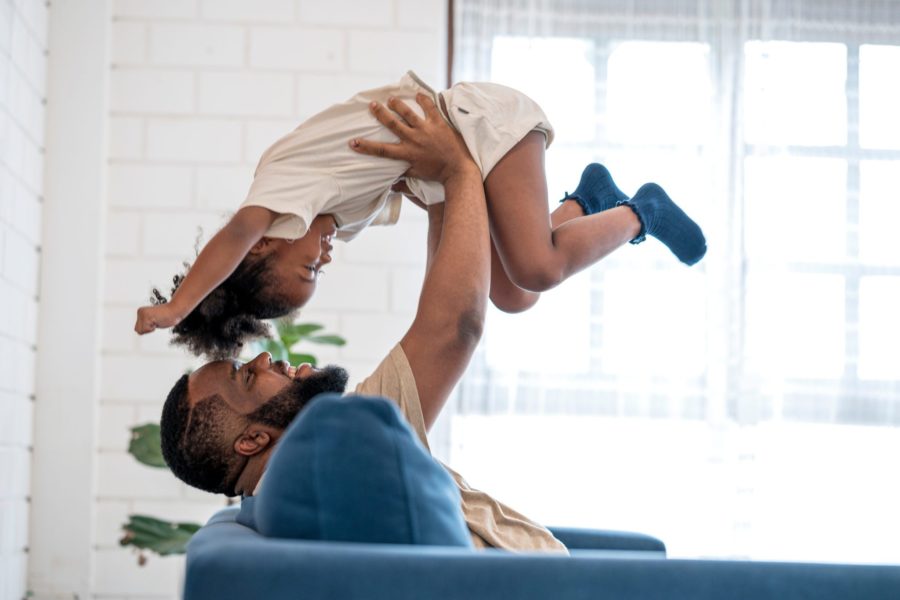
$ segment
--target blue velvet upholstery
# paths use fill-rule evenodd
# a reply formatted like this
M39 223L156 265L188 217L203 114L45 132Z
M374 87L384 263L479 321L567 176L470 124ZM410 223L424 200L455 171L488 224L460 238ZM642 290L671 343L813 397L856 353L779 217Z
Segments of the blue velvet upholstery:
M570 557L537 553L515 554L495 550L479 551L449 547L343 543L265 538L235 521L236 507L218 512L194 537L188 545L184 600L221 600L250 598L320 600L339 598L343 600L503 599L528 600L724 600L800 599L817 600L871 600L900 598L900 566L776 563L733 561L669 560L657 552L630 552L575 550ZM596 538L607 549L628 535L616 534L606 541L604 532L583 532L575 537L583 541Z
M770 563L739 561L666 560L662 542L639 534L556 528L553 533L571 549L572 555L533 553L515 554L497 550L473 551L467 547L339 542L265 537L250 527L255 519L266 522L265 530L285 534L279 519L291 520L290 506L265 495L284 492L330 513L319 524L289 524L286 531L321 535L322 530L348 537L358 537L355 531L337 522L340 511L348 511L353 524L375 540L396 539L382 529L391 521L373 525L365 519L407 508L381 495L398 491L406 495L405 503L446 501L444 494L431 499L425 490L406 488L399 468L368 456L366 450L389 439L384 432L374 435L343 428L342 417L353 412L352 420L367 419L371 428L395 432L397 444L405 445L410 439L398 433L396 410L386 411L380 402L365 400L366 409L357 414L337 400L313 404L308 415L329 417L321 431L304 433L315 439L319 434L336 440L312 442L298 434L296 442L337 455L329 470L303 466L309 457L279 450L283 479L330 475L348 482L327 487L322 498L307 498L308 489L276 486L271 470L259 498L246 498L239 512L237 506L220 511L189 541L184 592L185 600L222 600L251 598L321 600L339 598L343 600L477 600L481 599L554 600L719 600L804 599L815 600L900 599L900 566ZM349 431L356 433L350 452L335 441ZM416 538L423 529L407 522L403 535ZM442 486L447 482L438 476L432 484ZM370 494L355 493L361 489L372 490ZM363 507L383 507L364 512ZM430 467L421 467L428 478Z
M270 459L265 478L255 502L255 526L266 537L334 541L473 547L462 513L460 494L450 475L426 451L394 404L381 398L324 394L317 397L286 430Z

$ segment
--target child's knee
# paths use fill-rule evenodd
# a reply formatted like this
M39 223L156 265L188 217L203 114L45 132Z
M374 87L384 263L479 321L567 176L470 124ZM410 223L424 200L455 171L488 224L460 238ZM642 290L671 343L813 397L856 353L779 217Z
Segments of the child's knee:
M514 314L523 312L533 307L537 302L540 297L540 293L531 292L521 289L518 293L512 294L507 293L503 294L491 294L491 301L498 309L506 313Z
M561 283L564 278L563 269L553 264L548 263L544 264L535 263L524 267L511 269L509 273L510 280L522 289L534 292L543 292L552 289Z

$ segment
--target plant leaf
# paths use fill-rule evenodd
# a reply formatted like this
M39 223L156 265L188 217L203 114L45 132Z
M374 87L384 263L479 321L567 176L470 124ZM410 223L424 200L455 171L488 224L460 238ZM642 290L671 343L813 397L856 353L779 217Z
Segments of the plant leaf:
M279 337L284 346L289 349L301 340L307 337L312 333L324 329L323 325L309 323L303 324L280 324L276 326Z
M188 522L171 522L144 515L129 515L129 521L121 526L124 534L120 541L121 546L133 546L137 548L149 550L161 556L185 553L185 546L195 532L200 529L201 525Z
M261 342L264 351L268 351L272 356L273 360L286 360L287 358L288 350L286 346L282 344L280 340L267 339Z
M160 428L158 423L148 423L143 425L131 428L131 439L129 443L128 452L134 456L139 462L148 466L160 468L168 468L162 456L161 447Z
M302 363L309 363L313 366L317 366L317 360L315 356L309 354L297 353L290 353L288 359L291 365L296 366Z
M309 336L308 341L319 344L325 344L329 345L342 346L346 344L346 340L340 336L336 335L321 335L317 336Z

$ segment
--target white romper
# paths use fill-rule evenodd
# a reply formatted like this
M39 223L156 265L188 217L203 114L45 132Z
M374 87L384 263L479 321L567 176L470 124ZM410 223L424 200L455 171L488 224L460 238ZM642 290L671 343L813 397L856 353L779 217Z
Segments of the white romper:
M262 206L280 214L265 235L276 238L297 239L304 235L313 219L320 214L333 214L338 226L337 238L348 241L370 224L394 224L399 217L401 197L389 189L401 177L409 165L405 162L358 154L348 147L352 138L364 138L376 141L396 142L398 138L370 114L369 105L373 100L384 103L392 96L405 102L420 115L424 113L415 100L416 93L426 93L440 107L439 96L410 70L398 83L362 92L313 116L276 142L262 155L247 197L242 206ZM501 158L531 131L538 130L545 134L548 147L553 138L553 129L541 108L527 96L513 89L493 83L459 83L440 94L446 106L445 118L460 132L484 179ZM411 178L406 181L411 191L427 205L444 200L442 185Z

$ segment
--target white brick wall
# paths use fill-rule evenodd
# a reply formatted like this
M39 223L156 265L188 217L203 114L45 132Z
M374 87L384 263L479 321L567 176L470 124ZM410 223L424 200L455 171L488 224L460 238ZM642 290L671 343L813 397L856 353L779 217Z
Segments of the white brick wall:
M113 0L112 59L109 134L109 197L107 223L97 497L95 598L175 598L181 581L182 561L151 557L148 567L138 567L134 556L117 546L118 528L128 514L140 512L173 519L205 520L223 501L175 483L169 474L137 465L126 453L128 426L156 419L171 383L194 361L169 345L162 333L140 338L131 333L134 311L154 284L166 287L183 259L191 259L197 227L202 225L206 240L242 201L262 150L305 118L357 92L395 80L411 67L438 88L445 82L446 0ZM365 232L349 245L339 244L316 297L304 310L303 319L324 324L328 331L343 334L350 341L345 348L307 347L323 361L347 366L354 381L367 375L411 323L424 269L426 221L422 212L409 205L396 228Z
M47 13L45 3L38 0L0 0L0 600L20 600L27 591L26 573L33 407L37 302L41 231L41 218L46 60Z

